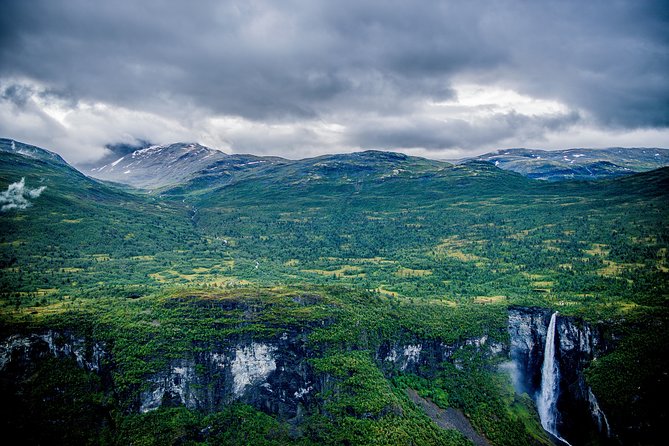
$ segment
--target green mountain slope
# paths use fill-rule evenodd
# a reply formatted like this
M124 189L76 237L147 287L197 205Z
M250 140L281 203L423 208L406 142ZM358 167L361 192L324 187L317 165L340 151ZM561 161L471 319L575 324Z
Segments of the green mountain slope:
M3 297L20 304L57 296L85 294L94 289L130 286L140 287L156 257L167 256L194 237L184 208L161 205L149 197L132 194L121 189L108 186L85 176L48 152L33 147L29 155L11 151L0 151L0 191L24 179L26 188L46 187L38 197L30 199L31 205L25 209L15 209L0 213L0 224L3 230L0 243L0 262L5 269L0 280ZM24 152L24 146L15 142L14 147Z

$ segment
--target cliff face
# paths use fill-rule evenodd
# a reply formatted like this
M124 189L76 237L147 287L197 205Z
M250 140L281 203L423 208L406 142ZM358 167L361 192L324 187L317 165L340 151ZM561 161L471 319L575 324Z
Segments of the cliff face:
M0 344L0 372L7 373L21 373L40 360L49 357L74 359L78 366L88 371L100 372L103 366L104 361L109 357L105 344L76 336L70 333L64 333L50 330L40 334L18 335L10 336Z
M520 379L517 380L519 393L525 392L533 396L541 387L541 368L543 363L544 349L546 335L550 314L548 310L537 308L511 308L509 312L508 327L510 338L510 356L520 374Z
M133 392L125 411L145 413L161 407L181 406L206 412L217 412L236 400L291 422L299 423L303 416L316 410L321 403L318 396L331 387L336 378L314 370L311 360L322 355L321 346L309 342L310 328L288 330L271 337L255 338L250 335L241 335L228 339L225 345L198 345L196 349L168 361L162 369L144 377L144 383ZM360 341L360 348L371 351L376 363L387 377L407 371L430 379L444 362L458 363L453 354L464 348L472 348L491 356L510 356L519 372L518 390L534 397L541 390L541 373L547 329L551 314L549 310L537 308L510 308L508 315L509 344L497 342L485 335L448 344L432 339L421 339L409 333L402 333L394 340ZM608 422L584 376L585 367L607 350L600 331L575 318L558 316L556 322L556 360L559 365L558 432L573 444L585 443L595 436L605 439L613 436ZM74 359L80 368L102 375L113 393L112 365L114 360L111 345L65 332L51 331L40 333L10 336L0 343L0 372L5 376L19 376L30 371L32 364L49 357Z
M216 411L235 401L241 401L264 411L289 420L300 416L306 407L313 402L313 394L318 382L308 361L316 354L307 345L307 332L284 332L276 338L259 341L249 338L240 338L224 347L216 347L171 361L167 368L147 378L147 388L141 392L137 401L137 411L147 412L162 406L184 405L189 408L210 412Z
M559 395L557 403L557 409L559 413L557 426L560 433L565 439L575 444L585 443L594 436L603 441L611 438L613 434L607 420L585 378L584 371L590 362L606 352L607 348L600 331L577 318L558 316L556 321L557 339L556 358L559 370ZM535 397L541 388L541 376L547 329L552 311L540 308L522 308L516 307L509 310L510 355L520 373L518 390Z
M298 423L303 415L310 412L319 402L316 395L332 386L333 376L315 372L309 360L321 354L307 340L309 330L283 332L274 338L259 340L248 337L233 338L224 346L209 346L170 361L164 369L146 377L144 384L138 391L129 410L144 413L158 408L182 405L188 408L209 412L218 411L232 402L239 401L286 420ZM49 357L74 359L80 367L109 377L113 358L103 343L69 334L50 331L44 333L12 336L0 343L0 373L18 376L25 373L37 362ZM507 351L506 346L489 340L488 335L451 344L430 340L407 337L405 342L384 340L372 347L376 364L388 376L401 372L410 372L429 377L435 373L442 362L452 360L452 355L459 349L470 346L491 355L499 355Z
M431 377L439 368L441 363L448 361L458 363L452 357L455 352L466 347L473 347L490 356L500 355L509 349L502 343L490 340L489 336L485 335L480 337L467 339L456 343L448 344L434 340L408 339L403 342L395 341L396 342L384 341L375 348L375 359L386 375L392 375L398 372L414 373L420 376Z

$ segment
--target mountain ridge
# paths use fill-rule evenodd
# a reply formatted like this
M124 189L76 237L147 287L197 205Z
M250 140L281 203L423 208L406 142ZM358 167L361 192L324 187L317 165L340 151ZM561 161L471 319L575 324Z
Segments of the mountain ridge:
M599 149L576 148L557 150L525 149L521 148L503 149L463 160L474 159L491 162L501 169L516 171L530 178L551 181L576 180L593 180L606 177L622 176L658 168L669 165L669 149L655 148L631 148L614 147Z
M502 170L512 171L531 179L549 181L594 180L624 176L669 166L669 149L655 148L622 148L618 147L601 149L575 148L559 150L526 149L522 148L502 149L474 157L445 161L413 156L393 151L371 150L339 154L330 154L294 160L279 157L248 154L230 154L195 143L181 142L161 145L151 145L137 149L101 166L92 164L79 166L78 170L92 178L149 190L179 189L184 187L198 189L223 186L247 178L261 176L282 170L279 176L295 177L294 181L317 181L327 177L339 176L347 181L359 182L374 178L417 175L442 170L452 165L472 165L476 163L488 163ZM23 154L51 162L67 164L60 156L47 150L5 138L1 139L0 150Z
M87 173L94 177L105 180L128 184L136 187L150 189L176 183L216 161L227 156L223 152L203 146L197 143L174 143L166 145L154 145L134 151L102 166L90 168Z
M3 152L17 154L33 158L52 163L70 165L61 156L56 153L49 150L25 143L8 138L0 138L0 152Z

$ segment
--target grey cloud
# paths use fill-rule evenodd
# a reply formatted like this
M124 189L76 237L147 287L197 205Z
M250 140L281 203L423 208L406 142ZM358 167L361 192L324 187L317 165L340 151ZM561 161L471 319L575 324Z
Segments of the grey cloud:
M0 98L9 102L13 104L14 106L24 108L34 93L31 89L23 85L16 84L12 84L4 88L0 94Z
M450 26L459 12L430 7L418 8L408 2L371 2L362 6L355 2L314 2L310 1L264 2L198 2L196 7L159 1L137 2L121 1L103 6L85 1L68 0L64 2L39 1L35 2L10 1L2 23L7 43L0 53L3 75L27 75L54 87L66 95L157 109L180 102L193 102L214 112L244 116L251 119L315 117L333 108L355 106L363 108L395 104L393 108L410 105L410 100L431 97L443 99L452 95L447 74L456 73L469 64L480 65L479 60L498 59L479 38L469 36L466 24ZM470 11L467 19L475 19L475 14Z
M663 1L610 1L596 0L588 2L511 2L490 20L489 28L499 43L510 47L511 61L498 71L485 72L484 77L495 76L504 83L534 96L555 98L565 103L588 111L600 124L618 127L669 127L669 5ZM531 20L515 20L520 15L524 15Z
M382 121L362 123L357 129L352 132L351 141L359 143L365 147L380 149L403 149L422 148L434 151L475 146L487 146L498 141L511 138L518 141L540 138L545 131L550 130L554 131L566 128L580 121L580 116L574 112L537 117L510 112L511 113L497 113L474 123L459 119L442 120L428 119L416 119L408 120L403 123Z
M108 144L104 147L106 151L102 157L94 161L88 160L85 162L80 162L75 165L81 168L88 169L104 165L115 161L124 156L141 149L147 148L154 145L150 142L139 139L134 141L129 143L120 143Z
M669 9L663 1L469 1L379 1L257 0L203 0L188 3L163 0L96 2L84 0L5 0L0 18L0 79L28 79L42 84L57 100L100 102L176 120L185 125L201 115L236 116L258 123L343 123L356 114L369 123L371 117L393 117L395 122L411 121L424 102L455 99L454 82L465 81L506 87L530 96L558 101L589 116L594 125L622 128L669 127ZM442 125L408 124L387 130L407 142L421 142L412 126L428 131L421 137L426 148L461 144L468 147L516 133L508 130L526 124L526 132L550 131L551 120L513 118L508 125L483 120L470 126L454 121L447 135ZM351 145L364 147L375 130L355 127L344 137ZM3 99L21 105L28 101L19 87L3 91ZM297 147L314 139L309 134L304 142L294 141ZM483 124L490 124L499 131L482 129ZM238 145L249 147L247 139ZM143 138L155 135L130 135Z

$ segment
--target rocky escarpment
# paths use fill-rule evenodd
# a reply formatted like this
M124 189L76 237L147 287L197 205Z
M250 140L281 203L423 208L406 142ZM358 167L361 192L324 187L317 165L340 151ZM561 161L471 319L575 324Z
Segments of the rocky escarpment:
M163 407L181 406L209 413L219 411L233 402L242 402L296 424L307 414L312 413L322 405L321 394L332 388L336 378L315 370L312 360L323 356L322 346L309 341L314 327L301 327L278 331L273 335L261 337L241 334L227 338L224 343L204 343L167 361L160 367L142 378L142 384L136 387L122 410L143 413ZM552 312L538 308L510 308L508 317L509 345L488 335L447 343L434 339L423 339L411 333L396 333L394 337L360 341L360 346L352 343L345 348L360 348L370 352L375 363L388 377L401 373L412 373L429 378L434 376L445 361L459 367L457 351L464 349L474 349L488 356L504 357L510 355L518 371L517 389L535 397L541 387L541 375L547 327ZM556 358L560 371L558 409L558 431L573 444L584 443L595 434L605 438L612 437L612 430L584 376L585 367L608 349L600 331L577 318L558 316L556 320ZM104 376L110 393L116 391L111 373L114 362L112 345L70 333L50 330L45 332L10 336L0 343L0 373L7 377L29 373L32 365L47 358L70 359L83 369Z
M72 333L50 330L39 334L13 335L0 343L0 372L9 373L19 373L29 368L37 362L48 357L53 357L63 359L74 359L78 366L88 371L100 372L109 356L106 346L103 342L97 342L76 335Z
M251 336L242 336L229 340L223 345L200 346L195 350L168 362L163 369L145 377L144 383L138 391L129 410L144 413L163 407L181 406L206 412L215 412L236 401L245 403L265 412L296 423L319 404L318 394L333 384L333 377L315 371L310 360L322 354L308 341L309 329L282 332L273 337L255 338ZM0 373L18 376L30 369L31 365L49 357L74 359L82 369L108 376L114 359L104 343L66 333L48 331L44 333L11 336L0 343ZM460 349L468 347L478 349L488 355L499 355L507 350L502 343L491 341L487 335L450 344L405 335L403 340L382 340L371 347L375 362L388 377L400 372L409 372L431 377L443 361L454 361L453 354Z
M590 363L609 349L599 329L591 326L579 318L558 316L556 320L556 359L559 371L559 394L557 402L558 417L557 428L561 435L572 444L583 444L595 435L603 439L612 439L613 433L605 415L601 409L592 390L586 383L584 371ZM541 389L542 371L547 330L552 311L541 308L523 308L518 307L509 309L510 356L519 373L516 382L518 390L535 397Z
M483 335L448 344L437 340L408 339L403 342L397 341L392 342L388 341L382 342L376 349L375 359L385 373L389 375L399 372L413 373L422 376L432 376L439 368L441 363L448 361L458 365L458 360L453 358L454 353L466 347L474 348L489 356L500 355L508 351L507 347L504 343L490 339L489 335Z
M183 405L189 408L209 412L216 411L235 401L243 402L287 420L299 418L307 406L313 403L313 395L317 381L309 361L316 354L307 344L307 332L303 331L285 332L274 338L260 340L249 337L243 337L230 342L223 346L213 346L171 361L165 369L147 377L144 390L139 395L136 409L143 413L165 406Z

